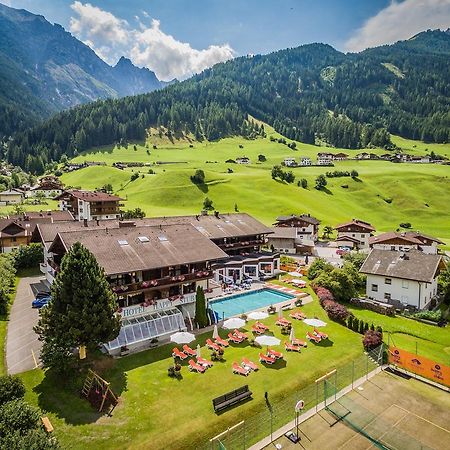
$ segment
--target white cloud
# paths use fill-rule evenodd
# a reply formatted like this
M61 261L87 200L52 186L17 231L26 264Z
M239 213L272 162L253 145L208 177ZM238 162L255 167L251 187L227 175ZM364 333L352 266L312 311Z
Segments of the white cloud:
M159 79L168 80L175 78L182 79L200 71L215 64L232 58L235 54L233 50L228 44L220 45L213 45L201 50L193 49L189 43L178 41L172 36L163 32L159 21L152 18L150 26L143 24L138 16L134 16L139 28L134 28L126 21L117 17L110 13L88 3L84 4L77 0L70 6L76 15L70 19L70 31L77 37L96 51L103 59L113 65L121 55L129 57L136 65L146 67L154 71ZM143 16L149 19L149 14L143 10Z
M395 42L399 40L407 39L416 34L427 29L448 28L450 24L450 0L406 0L399 2L394 0L391 4L369 19L345 44L346 50L354 52L363 50L367 48Z

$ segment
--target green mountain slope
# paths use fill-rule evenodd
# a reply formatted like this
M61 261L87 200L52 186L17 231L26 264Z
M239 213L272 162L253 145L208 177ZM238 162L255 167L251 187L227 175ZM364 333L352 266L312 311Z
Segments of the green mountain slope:
M149 126L162 125L169 129L169 133L190 132L198 139L214 140L233 135L252 136L262 131L246 123L248 114L271 125L286 137L307 143L326 142L333 146L345 148L381 147L392 148L389 132L408 138L434 142L448 142L450 138L450 60L445 50L450 44L450 34L438 31L417 35L413 39L355 54L343 54L324 44L315 44L279 51L272 54L238 58L216 66L186 81L149 94L116 100L100 101L59 114L42 125L24 133L17 134L8 151L8 160L34 171L64 153L69 156L92 147L135 139L144 139ZM439 42L437 52L432 45L434 39Z
M118 97L152 91L163 86L153 72L133 66L129 60L122 58L114 68L103 61L88 47L69 34L59 24L52 25L44 17L32 14L24 10L18 10L0 4L0 137L43 119L60 110L101 98Z

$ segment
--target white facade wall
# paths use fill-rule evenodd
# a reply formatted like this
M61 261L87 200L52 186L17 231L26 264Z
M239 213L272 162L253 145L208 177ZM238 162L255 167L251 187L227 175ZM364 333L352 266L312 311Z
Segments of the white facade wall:
M390 295L391 300L396 300L406 305L414 306L419 309L425 308L436 294L437 290L437 278L434 279L432 283L428 283L402 279L386 277L378 275L368 274L366 284L366 296L377 301L389 303L386 294Z
M388 250L404 251L408 251L413 249L417 249L421 250L424 254L438 254L438 248L437 243L434 242L430 245L420 245L414 244L404 245L406 244L400 245L385 244L379 243L373 244L373 249Z
M361 243L359 247L362 248L368 248L369 246L369 239L372 233L368 232L362 232L342 231L338 231L338 237L351 237L359 240Z
M311 166L312 164L311 158L307 157L302 157L300 161L300 165L303 166Z

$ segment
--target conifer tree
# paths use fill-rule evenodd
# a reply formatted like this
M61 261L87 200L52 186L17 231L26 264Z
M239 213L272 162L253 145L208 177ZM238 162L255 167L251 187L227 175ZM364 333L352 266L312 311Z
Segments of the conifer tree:
M208 321L206 309L206 301L203 288L198 285L196 293L196 299L195 320L200 328L206 327L208 325Z
M103 270L98 264L92 253L79 243L75 243L62 259L60 269L52 285L51 294L52 298L48 306L42 309L41 317L35 330L44 343L43 354L60 353L67 356L67 349L79 346L85 346L89 349L94 349L99 345L110 341L117 337L120 329L120 319L116 314L117 305L115 297L107 281ZM46 347L52 348L53 352L46 352ZM51 362L46 366L52 366Z

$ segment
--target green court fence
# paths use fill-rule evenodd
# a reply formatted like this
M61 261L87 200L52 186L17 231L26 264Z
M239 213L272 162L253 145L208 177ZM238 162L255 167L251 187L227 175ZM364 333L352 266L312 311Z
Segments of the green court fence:
M381 346L362 355L348 363L337 367L320 379L292 392L284 398L271 401L269 392L269 402L261 405L261 411L248 417L211 439L204 446L204 450L231 450L246 449L268 436L272 436L276 430L296 419L295 406L299 400L303 400L304 404L301 414L313 409L317 409L317 406L323 402L327 405L334 401L339 391L353 384L359 378L366 376L378 366L382 364L383 352L383 344Z

